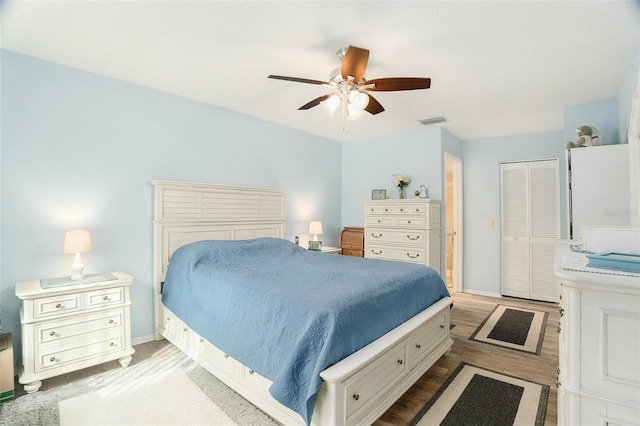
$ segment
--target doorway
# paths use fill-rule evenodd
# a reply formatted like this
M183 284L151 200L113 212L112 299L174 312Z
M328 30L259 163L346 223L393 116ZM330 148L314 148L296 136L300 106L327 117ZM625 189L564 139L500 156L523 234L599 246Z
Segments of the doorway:
M453 293L462 291L462 225L463 221L462 210L462 161L458 158L445 152L445 209L446 213L445 222L446 238L445 249L445 273L443 277L450 292Z

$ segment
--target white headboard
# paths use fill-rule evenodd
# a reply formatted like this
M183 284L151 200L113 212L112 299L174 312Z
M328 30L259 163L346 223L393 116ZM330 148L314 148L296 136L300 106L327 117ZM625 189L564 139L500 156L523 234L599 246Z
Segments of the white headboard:
M192 242L204 240L237 240L264 237L284 238L285 218L285 190L155 180L151 182L154 187L153 254L154 316L156 341L162 338L157 329L163 324L162 319L161 283L164 281L170 257L176 249Z

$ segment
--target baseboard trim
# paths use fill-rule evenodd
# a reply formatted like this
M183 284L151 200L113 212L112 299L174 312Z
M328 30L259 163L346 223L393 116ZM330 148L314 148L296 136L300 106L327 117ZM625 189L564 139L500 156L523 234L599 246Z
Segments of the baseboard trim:
M498 298L502 298L502 295L498 293L469 289L463 289L462 293L466 293L468 294L485 296Z
M155 340L155 336L154 334L151 334L147 335L134 338L131 339L132 346L134 346L146 343Z

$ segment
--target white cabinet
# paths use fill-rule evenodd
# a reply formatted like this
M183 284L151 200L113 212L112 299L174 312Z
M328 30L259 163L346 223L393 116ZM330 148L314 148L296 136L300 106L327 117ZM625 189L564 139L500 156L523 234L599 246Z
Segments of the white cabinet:
M430 267L440 273L441 267L441 204L439 200L422 199L404 200L393 200L366 201L364 206L365 216L365 257L389 260L397 260L422 264Z
M558 302L558 289L554 274L554 247L560 235L558 160L543 160L527 162L505 163L500 165L501 175L501 295L553 302Z
M112 272L114 279L103 281L43 289L40 280L20 282L16 284L15 293L23 302L20 310L22 334L22 360L19 369L19 382L25 385L25 389L28 393L37 392L41 385L41 380L105 362L118 359L123 367L128 366L135 351L131 346L130 303L129 289L135 278L121 272Z
M571 271L562 269L563 257L569 253L568 244L560 243L556 257L556 275L561 288L560 303L558 393L558 425L640 425L640 277L630 277Z

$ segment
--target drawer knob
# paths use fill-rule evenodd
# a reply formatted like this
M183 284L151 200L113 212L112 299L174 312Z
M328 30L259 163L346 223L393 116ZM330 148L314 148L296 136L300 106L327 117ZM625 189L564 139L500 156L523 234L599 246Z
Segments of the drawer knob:
M416 344L415 346L418 350L419 348L420 350L421 346L420 344Z
M56 358L55 357L51 357L50 360L50 362L55 362L56 360Z
M377 223L381 223L381 220L379 219L378 218Z
M559 324L557 328L557 333L560 334L561 332L561 327Z
M397 362L400 366L401 365L403 364L403 360L402 359L398 359Z
M115 346L115 343L113 342L111 342L109 346L111 347Z
M109 324L114 324L114 320L112 318L110 321L109 319Z
M184 327L183 330L185 332L189 331L188 330L188 328Z
M360 397L359 394L354 394L353 397L354 400L357 401L358 401Z
M227 354L225 354L223 355L225 359L229 358L229 355Z
M250 369L249 372L250 375L252 375L256 372L254 370Z
M440 326L441 329L444 329L445 327L444 323L443 325L442 323Z
M382 234L381 233L377 235L376 235L373 233L371 233L371 236L374 238L381 238L382 236Z
M409 224L413 223L409 220L406 222Z
M55 308L58 309L62 308L62 305L59 303L55 305Z
M199 339L200 343L203 343L204 341L204 340L202 337Z
M560 294L559 297L560 300L564 299L563 298L562 294Z
M419 235L418 235L414 237L410 236L412 235L407 235L407 237L409 240L413 240L414 241L419 239Z
M51 331L49 335L52 337L56 335L55 331Z
M560 308L559 311L560 317L563 317L564 312L564 308Z
M404 209L402 208L400 208L400 212L404 212Z
M390 210L387 208L385 208L384 211L387 212Z
M413 256L409 253L407 253L407 255L409 258L413 258L414 259L419 257L419 254L413 255Z
M105 295L104 297L103 295L103 300L106 301L110 300L109 299L109 297Z

